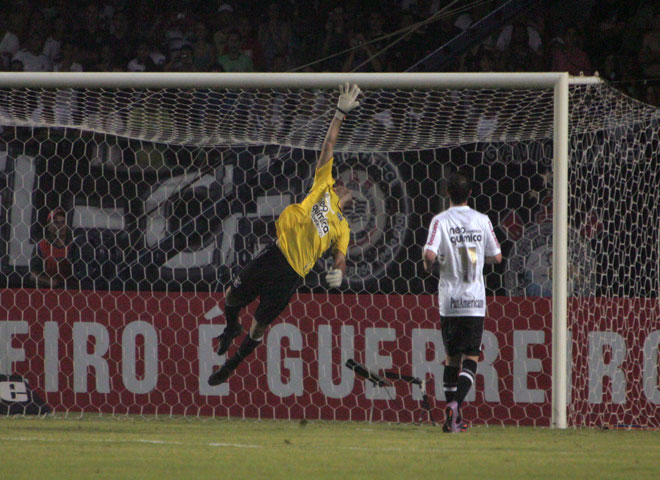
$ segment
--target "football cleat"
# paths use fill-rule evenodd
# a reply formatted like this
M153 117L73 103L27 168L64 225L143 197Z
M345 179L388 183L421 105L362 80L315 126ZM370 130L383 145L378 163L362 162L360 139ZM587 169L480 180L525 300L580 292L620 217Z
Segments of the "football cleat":
M222 367L211 375L208 380L208 384L211 386L216 386L226 382L228 378L231 374L234 371L224 365Z
M235 323L233 326L227 325L225 329L221 335L217 337L219 341L219 346L217 351L217 355L221 356L227 352L234 338L240 334L242 330L240 323Z
M445 409L445 421L441 430L446 433L458 433L464 431L462 428L463 423L460 419L457 402L450 402Z
M465 433L469 428L469 424L461 419L458 420L457 425L458 430L457 431L461 433Z

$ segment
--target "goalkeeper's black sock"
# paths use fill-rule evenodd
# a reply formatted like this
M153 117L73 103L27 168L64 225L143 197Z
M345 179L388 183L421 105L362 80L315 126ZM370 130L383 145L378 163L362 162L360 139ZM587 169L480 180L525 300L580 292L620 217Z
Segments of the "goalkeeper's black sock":
M246 357L250 355L254 350L261 342L261 340L253 340L248 333L243 340L237 352L229 359L227 361L223 367L229 369L233 371Z
M477 364L474 360L466 359L462 363L462 368L460 374L458 375L457 388L454 399L458 404L459 408L473 384L476 374Z
M242 330L241 326L238 321L238 317L241 307L227 306L226 304L225 309L226 326L222 334L218 338L219 341L217 353L219 355L224 355L229 350L234 338L240 334Z
M459 371L458 367L446 365L444 369L443 378L443 385L447 404L448 403L453 402L457 388L457 383Z
M231 328L238 324L238 319L241 307L235 306L225 305L225 317L227 326Z

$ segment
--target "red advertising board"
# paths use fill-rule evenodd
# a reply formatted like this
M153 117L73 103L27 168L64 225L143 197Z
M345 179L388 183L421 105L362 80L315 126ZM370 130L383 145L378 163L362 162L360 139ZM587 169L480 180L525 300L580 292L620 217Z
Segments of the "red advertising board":
M375 388L343 365L350 357L376 371L390 370L424 379L436 419L441 416L445 398L441 389L444 353L435 296L404 295L298 294L276 323L271 326L262 344L223 386L209 387L205 379L223 360L215 354L214 338L225 328L216 306L223 306L222 294L194 293L63 291L17 289L0 292L0 373L20 373L53 410L142 414L267 418L412 421L427 420L418 387L395 381L391 387ZM658 387L658 345L660 338L658 318L640 316L635 300L594 301L577 303L579 326L572 329L574 363L570 373L571 418L581 424L638 422L643 414L647 424L660 423L660 391ZM464 416L470 421L494 424L548 425L550 421L551 351L551 304L549 298L490 298L476 387L465 403ZM635 332L613 330L612 315L634 315L641 327ZM251 309L241 317L246 328L251 320ZM657 312L657 301L640 310Z

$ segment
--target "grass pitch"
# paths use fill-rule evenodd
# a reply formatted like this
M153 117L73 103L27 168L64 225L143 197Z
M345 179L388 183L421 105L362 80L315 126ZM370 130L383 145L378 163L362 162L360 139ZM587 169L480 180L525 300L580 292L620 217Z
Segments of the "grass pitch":
M519 427L474 427L464 434L443 434L439 427L407 425L328 422L198 420L89 417L79 418L0 418L0 437L3 453L0 462L0 479L214 479L261 479L277 480L365 478L388 479L446 478L509 479L660 479L660 431L557 430Z

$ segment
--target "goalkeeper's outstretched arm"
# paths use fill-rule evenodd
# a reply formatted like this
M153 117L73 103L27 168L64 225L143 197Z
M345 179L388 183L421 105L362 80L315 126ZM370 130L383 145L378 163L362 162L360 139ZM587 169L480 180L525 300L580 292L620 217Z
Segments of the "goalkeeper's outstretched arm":
M316 168L318 169L327 163L333 156L334 146L337 140L342 122L348 113L360 104L356 99L360 92L359 88L356 84L350 85L346 83L338 87L340 93L336 112L326 134L322 147L320 156Z

